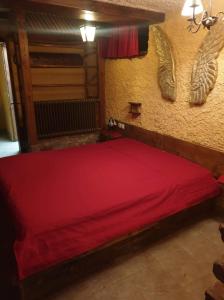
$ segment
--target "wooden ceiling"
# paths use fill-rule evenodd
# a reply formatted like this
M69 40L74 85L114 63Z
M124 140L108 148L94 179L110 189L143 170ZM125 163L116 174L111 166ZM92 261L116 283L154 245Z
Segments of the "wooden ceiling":
M73 18L77 20L87 20L91 21L95 23L113 24L129 24L146 23L151 24L160 23L165 20L165 13L156 11L140 9L108 3L103 2L96 0L22 0L18 1L14 0L2 0L0 4L0 9L16 9L16 7L23 7L27 10L33 10L41 12L46 12Z
M70 17L43 12L34 12L28 11L26 15L26 27L28 35L30 41L33 42L40 40L43 42L54 42L56 41L60 43L64 41L71 42L75 42L82 43L79 27L81 21L75 19Z
M162 12L134 8L102 2L97 0L0 0L0 39L6 39L8 35L14 31L10 18L13 12L23 9L26 11L26 27L30 40L56 41L61 42L67 40L80 42L80 37L79 26L87 21L93 23L100 28L97 31L98 35L108 35L108 27L112 27L116 25L141 24L154 24L163 22L165 19L165 14Z

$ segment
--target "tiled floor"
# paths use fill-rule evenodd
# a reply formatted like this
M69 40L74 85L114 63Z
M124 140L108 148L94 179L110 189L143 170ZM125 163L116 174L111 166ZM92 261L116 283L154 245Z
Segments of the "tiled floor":
M18 154L19 150L19 146L18 142L12 142L10 141L6 138L2 136L0 136L0 158L3 157L10 156Z
M212 219L206 219L188 228L174 234L170 237L156 244L152 245L145 251L117 265L112 266L105 270L92 276L81 283L75 284L47 300L149 300L197 300L204 299L204 293L206 289L214 283L215 279L212 273L212 263L224 253L224 245L221 241L218 230L219 222Z

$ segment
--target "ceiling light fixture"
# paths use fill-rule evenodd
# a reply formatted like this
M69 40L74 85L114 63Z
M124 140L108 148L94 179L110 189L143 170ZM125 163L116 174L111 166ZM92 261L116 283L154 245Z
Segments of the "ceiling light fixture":
M80 27L80 30L83 42L94 42L95 39L96 27L91 25L84 25Z
M94 16L94 12L86 10L84 12L83 10L83 15L82 15L84 20L89 21L94 21L95 17Z
M189 27L188 25L188 30L193 33L197 33L201 27L202 26L207 29L210 30L211 27L216 23L220 16L220 15L224 15L224 12L219 12L217 15L213 16L212 11L212 0L209 0L209 10L205 10L204 8L201 0L186 0L183 7L181 15L184 16L189 17L188 21L190 22ZM198 14L202 14L200 19L198 21L197 15L200 15Z

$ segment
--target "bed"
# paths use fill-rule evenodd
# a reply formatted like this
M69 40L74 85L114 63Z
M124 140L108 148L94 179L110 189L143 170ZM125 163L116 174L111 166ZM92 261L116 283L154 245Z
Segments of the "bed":
M16 261L19 282L23 281L58 264L91 251L121 237L146 227L159 221L217 196L220 191L219 185L210 172L202 167L184 159L128 138L122 138L117 140L74 148L26 154L8 158L0 159L0 197L12 221L14 230L13 251Z

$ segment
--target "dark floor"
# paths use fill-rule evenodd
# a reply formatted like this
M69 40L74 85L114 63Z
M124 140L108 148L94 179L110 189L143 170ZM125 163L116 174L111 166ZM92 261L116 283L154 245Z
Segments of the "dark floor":
M57 149L61 149L79 146L87 144L91 144L96 143L99 137L99 133L97 132L95 133L91 133L79 134L67 136L58 137L46 139L43 139L38 142L38 144L31 146L32 150L32 151L49 150Z
M46 299L49 300L133 300L197 300L204 299L204 291L216 281L212 273L212 263L224 253L224 245L221 241L218 230L219 222L212 219L206 219L158 243L151 246L143 252L126 261L94 275L81 283L73 285L60 293L56 296Z
M0 138L0 158L3 157L15 155L19 153L19 146L18 142L13 142L6 138L5 136L1 135Z

